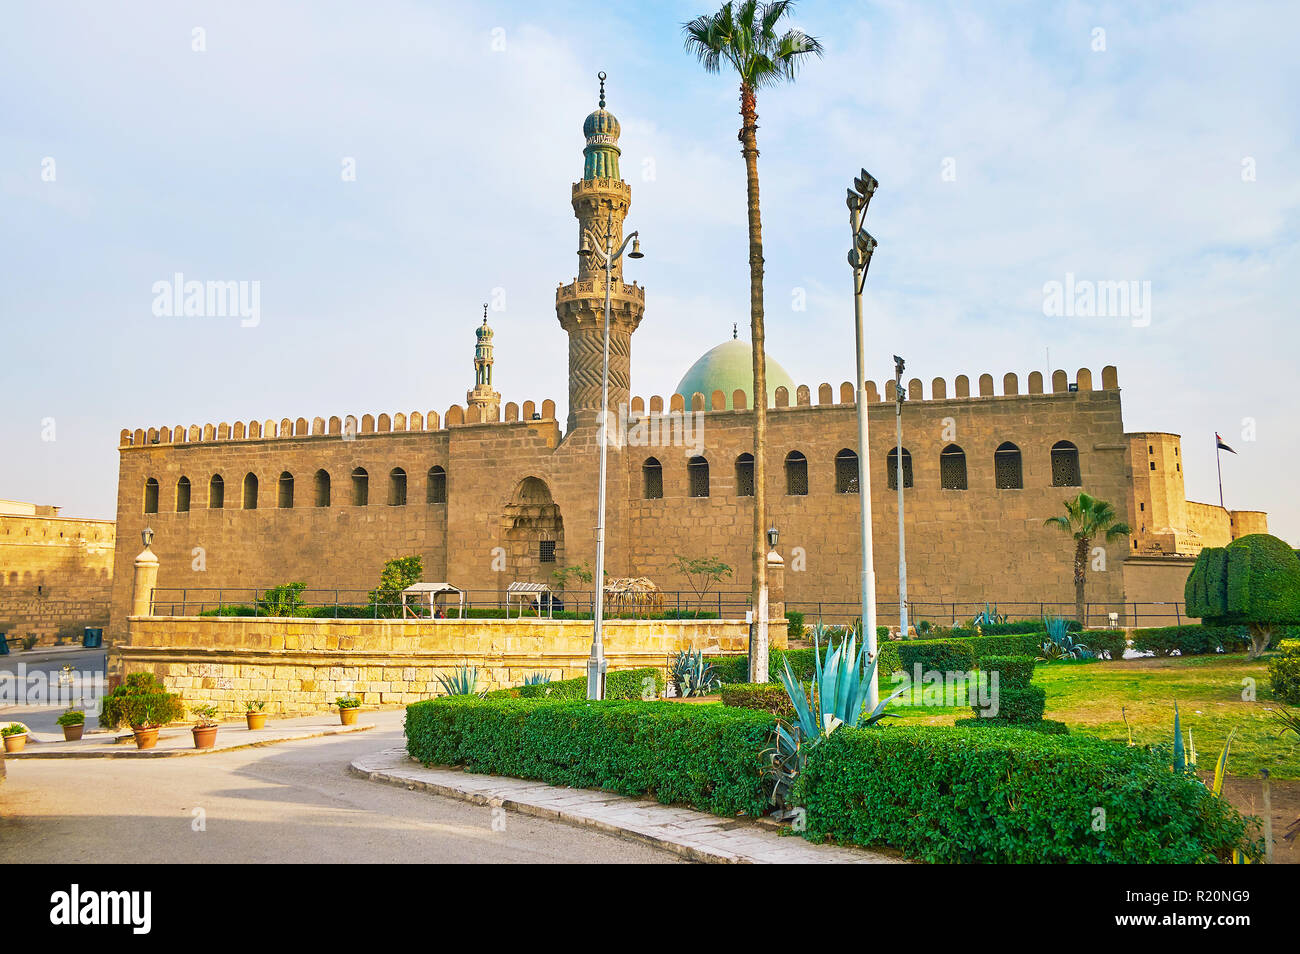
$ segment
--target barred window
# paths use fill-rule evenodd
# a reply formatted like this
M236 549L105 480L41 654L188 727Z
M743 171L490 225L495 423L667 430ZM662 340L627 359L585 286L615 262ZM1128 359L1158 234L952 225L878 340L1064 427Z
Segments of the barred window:
M390 472L388 502L388 506L405 506L407 501L407 477L403 468L395 468Z
M1021 452L1015 444L1006 441L998 447L994 455L995 475L995 486L999 489L1022 489L1023 485Z
M328 472L323 469L316 471L314 480L315 498L315 507L329 507L331 504L331 491L330 476Z
M446 479L446 471L440 466L435 465L428 470L427 481L426 502L431 504L440 503L446 503L447 498Z
M191 486L189 479L182 475L177 482L176 495L176 512L181 513L190 511Z
M158 481L154 478L148 478L145 485L143 508L144 514L158 513L159 486Z
M1078 448L1070 441L1060 441L1054 445L1051 451L1052 480L1054 486L1082 486L1079 461Z
M747 453L743 453L736 458L735 468L737 496L750 497L755 496L754 455Z
M368 506L368 473L364 468L358 467L352 473L352 506Z
M836 492L843 494L859 494L858 454L848 449L842 449L835 457Z
M556 560L556 542L553 540L541 540L539 546L539 561L545 563L554 563Z
M224 505L224 481L220 474L215 474L210 478L209 489L209 509L223 509Z
M941 489L958 490L964 490L968 489L966 458L963 449L958 445L950 444L941 451L940 466Z
M698 456L692 458L688 463L688 469L690 492L691 497L706 497L710 496L709 487L709 466L707 460L703 457Z
M806 458L801 452L792 451L785 457L785 466L787 489L787 494L793 496L802 496L808 494L808 475Z
M896 446L890 450L887 456L886 463L887 472L886 477L888 489L897 490L898 450ZM910 451L906 448L902 448L903 487L907 489L913 487L913 472Z
M643 499L662 499L663 495L662 468L661 464L655 457L648 457L643 464Z

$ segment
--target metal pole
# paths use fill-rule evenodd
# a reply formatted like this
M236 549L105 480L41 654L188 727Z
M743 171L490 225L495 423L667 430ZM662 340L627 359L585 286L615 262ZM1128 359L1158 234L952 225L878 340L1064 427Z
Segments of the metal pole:
M901 368L896 374L896 477L898 504L899 574L899 598L900 636L905 639L909 636L905 547L904 512L904 476L902 452L901 409L905 394L902 388Z
M609 349L613 248L612 211L608 215L605 248L605 277L602 385L602 404L598 418L599 449L598 508L596 534L597 547L595 573L594 630L592 647L588 665L587 699L592 700L603 700L606 663L603 648L603 578L604 572L607 436Z
M1221 451L1219 447L1219 440L1216 433L1216 467L1218 474L1218 482L1220 497L1220 507L1225 510L1222 482L1221 465Z
M862 552L861 603L863 631L863 645L870 659L875 659L877 655L875 579L872 534L872 523L867 394L865 388L865 345L862 308L862 287L865 280L865 269L861 264L853 267L854 291L857 408L858 422L858 456L860 511L860 531ZM868 707L873 709L879 702L877 669L873 667L868 695ZM851 222L855 240L864 215L859 207L851 211Z

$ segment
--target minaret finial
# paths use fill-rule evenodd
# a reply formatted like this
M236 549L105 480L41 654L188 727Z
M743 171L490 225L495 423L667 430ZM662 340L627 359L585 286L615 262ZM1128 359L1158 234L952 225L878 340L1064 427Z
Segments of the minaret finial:
M599 71L598 76L600 83L600 87L599 108L604 109L606 105L605 96L605 87L606 73L603 71Z
M733 340L738 340L738 326L736 322L733 322Z
M485 325L487 322L488 310L489 306L487 302L483 304L484 315L483 320Z

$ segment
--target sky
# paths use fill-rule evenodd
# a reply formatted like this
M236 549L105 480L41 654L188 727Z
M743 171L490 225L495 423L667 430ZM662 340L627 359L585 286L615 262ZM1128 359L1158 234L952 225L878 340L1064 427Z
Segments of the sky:
M582 120L597 104L597 70L607 71L608 106L622 122L621 165L646 257L626 270L648 289L645 319L633 340L633 393L668 395L696 357L749 324L745 191L735 79L706 73L682 47L681 23L716 8L694 3L152 2L22 3L0 2L0 369L0 497L62 506L65 516L113 517L120 428L438 409L464 403L483 302L496 333L495 383L506 401L566 401L567 343L554 314L554 288L576 274L576 228L568 192L582 172ZM1126 429L1181 433L1188 498L1217 502L1214 432L1239 453L1222 457L1226 505L1269 511L1271 531L1300 544L1300 501L1291 489L1300 460L1293 367L1300 342L1293 285L1300 272L1300 58L1293 56L1300 15L1296 3L804 2L790 21L825 45L792 84L762 91L758 102L768 354L810 387L853 379L852 293L845 189L862 166L880 181L866 224L879 243L865 291L869 377L881 382L900 353L918 378L992 375L1037 370L1118 367ZM157 284L187 280L258 283L257 319L159 315ZM1122 314L1047 313L1050 283L1137 283Z

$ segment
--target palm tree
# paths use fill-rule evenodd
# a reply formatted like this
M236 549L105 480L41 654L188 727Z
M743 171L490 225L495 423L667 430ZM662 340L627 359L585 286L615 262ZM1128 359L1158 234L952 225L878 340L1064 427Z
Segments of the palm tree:
M751 333L754 392L754 515L752 545L752 592L756 613L750 677L753 682L767 682L768 632L768 595L766 574L765 461L767 395L765 370L762 237L757 162L757 91L793 79L801 62L808 54L822 56L822 44L795 28L778 35L778 24L792 11L792 0L763 3L747 0L737 6L727 1L715 15L702 15L683 25L686 50L695 54L707 72L718 73L725 62L739 75L741 127L738 136L746 166L749 244Z
M1044 526L1054 526L1071 535L1075 541L1074 574L1076 617L1082 626L1086 625L1085 588L1089 554L1093 540L1100 538L1110 541L1131 534L1130 526L1118 520L1118 515L1111 503L1080 492L1075 498L1064 501L1065 513L1045 519Z

